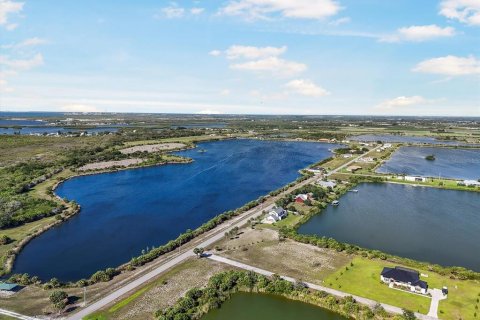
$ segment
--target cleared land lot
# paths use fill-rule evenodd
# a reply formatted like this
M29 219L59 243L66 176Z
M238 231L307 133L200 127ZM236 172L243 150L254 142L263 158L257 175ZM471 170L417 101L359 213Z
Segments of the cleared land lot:
M90 163L78 168L77 170L81 171L106 169L116 167L127 167L132 165L136 165L141 163L145 160L137 158L132 158L134 159L127 159L115 161L110 161L100 162Z
M186 147L186 145L182 143L162 143L164 144L159 144L143 145L135 146L119 150L122 154L131 154L137 152L144 152L151 153L155 152L172 150L179 149Z
M309 245L303 244L289 240L279 241L277 232L268 228L260 229L252 229L246 228L241 230L238 239L228 240L224 240L217 246L223 250L214 253L251 265L280 274L318 284L323 284L322 279L350 261L351 257L345 254L331 250L319 248Z

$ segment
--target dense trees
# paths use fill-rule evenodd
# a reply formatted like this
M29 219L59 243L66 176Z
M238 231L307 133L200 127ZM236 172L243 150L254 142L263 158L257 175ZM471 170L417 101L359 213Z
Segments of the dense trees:
M49 297L50 302L51 302L55 309L59 310L60 311L64 309L68 302L68 295L65 291L61 291L57 290L51 293Z

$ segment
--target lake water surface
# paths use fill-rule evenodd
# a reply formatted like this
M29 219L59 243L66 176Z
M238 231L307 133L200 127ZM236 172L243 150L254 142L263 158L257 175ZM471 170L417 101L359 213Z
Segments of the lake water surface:
M358 185L358 193L349 192L340 198L340 205L336 207L330 206L322 213L313 217L299 228L298 233L331 237L340 241L371 249L375 249L400 256L447 266L462 266L480 272L480 193L474 192L447 190L396 184L372 184L366 183Z
M376 170L380 173L390 173L436 177L454 178L461 179L480 179L480 149L441 148L427 147L401 147L394 153L390 159ZM424 159L428 155L434 155L436 159L432 161Z
M330 156L330 149L339 145L317 143L244 140L221 141L201 143L198 148L176 153L194 159L194 163L152 167L79 177L66 181L56 191L60 196L76 200L83 208L78 215L36 238L23 249L16 261L13 272L34 274L44 279L55 277L65 281L87 277L98 270L117 266L140 254L143 248L164 244L189 228L193 229L222 212L238 207L294 180L299 176L298 170ZM199 153L198 149L205 149L206 153Z
M203 320L221 320L225 319L232 320L251 320L255 319L270 320L346 320L347 318L325 309L309 304L298 301L291 300L278 296L262 294L244 293L234 293L231 298L222 304L221 308L212 310L200 319Z

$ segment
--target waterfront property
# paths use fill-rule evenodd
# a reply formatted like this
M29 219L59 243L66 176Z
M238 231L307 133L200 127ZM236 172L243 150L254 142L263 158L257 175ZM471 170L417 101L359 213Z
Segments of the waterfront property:
M98 270L120 265L156 246L164 244L189 229L194 229L220 213L237 208L294 180L299 176L298 170L330 156L330 150L338 145L306 142L289 142L240 139L201 143L198 148L175 153L182 156L193 158L193 163L159 166L77 177L64 182L56 191L58 195L78 202L82 209L78 215L32 240L19 255L13 269L14 273L28 273L46 279L56 277L63 281L74 280L89 276ZM197 149L205 149L209 152L199 153Z
M337 207L328 206L321 214L316 215L299 227L298 232L302 234L315 234L320 236L331 237L337 240L370 249L375 249L388 253L417 260L440 264L446 266L461 266L480 272L480 255L471 253L480 252L480 243L477 239L480 232L480 198L478 193L385 183L364 183L355 187L359 192L349 192L341 197L341 205Z
M329 180L325 181L321 179L318 179L316 183L322 187L325 188L334 188L336 186L336 182L332 180Z
M458 179L475 180L480 179L480 149L443 148L425 147L401 147L394 153L390 159L376 170L380 173L388 173L403 174L411 176L437 177ZM435 161L426 160L425 157L435 153Z
M428 180L424 177L418 176L404 176L404 180L406 181L415 182L425 182Z
M295 198L295 202L298 203L303 203L308 200L310 201L313 200L312 195L310 194L298 194Z
M408 290L415 293L427 294L428 288L428 283L420 279L420 272L410 269L397 266L393 268L388 267L384 267L380 275L380 280L387 284L388 284L390 288L400 288Z
M231 299L227 300L219 309L213 309L200 319L205 320L223 319L236 320L254 319L271 320L295 320L299 319L306 320L315 320L319 319L326 320L342 320L347 319L340 315L331 311L313 305L298 301L290 300L279 296L263 294L244 293L240 292L232 295Z
M264 220L264 223L274 223L279 221L285 218L287 215L288 214L286 210L281 207L276 207L269 212L267 216Z

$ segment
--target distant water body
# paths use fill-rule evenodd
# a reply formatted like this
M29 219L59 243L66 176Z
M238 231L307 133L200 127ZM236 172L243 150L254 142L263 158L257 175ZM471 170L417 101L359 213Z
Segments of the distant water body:
M330 150L340 145L316 143L249 140L229 140L201 143L197 148L176 153L194 159L194 163L151 167L74 178L60 185L56 192L60 196L77 201L83 208L78 215L34 239L22 251L16 261L13 272L37 275L44 279L55 277L65 281L87 277L98 270L117 266L140 254L143 249L164 244L189 228L193 229L224 211L237 208L294 180L299 176L298 170L330 156ZM205 148L203 154L197 151Z
M357 141L371 142L380 141L390 143L416 143L435 144L458 145L470 145L464 142L445 140L438 140L432 137L411 136L399 135L382 135L366 134L364 135L354 136L349 138L350 140Z
M425 147L401 147L376 171L380 173L390 173L411 175L415 175L463 179L480 179L480 149L443 148ZM435 155L435 160L431 161L424 159L428 155Z
M393 184L377 184L367 183L358 185L358 193L349 192L340 198L339 207L329 206L324 212L313 217L299 228L299 233L331 237L340 241L400 256L447 266L461 266L480 272L480 241L478 241L480 233L480 194L475 192L458 191Z

